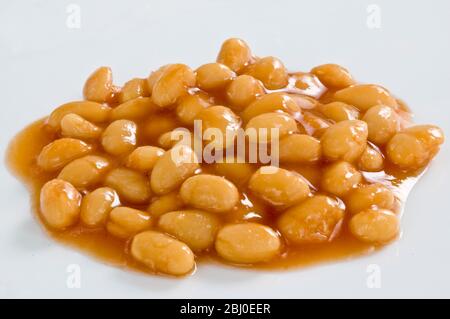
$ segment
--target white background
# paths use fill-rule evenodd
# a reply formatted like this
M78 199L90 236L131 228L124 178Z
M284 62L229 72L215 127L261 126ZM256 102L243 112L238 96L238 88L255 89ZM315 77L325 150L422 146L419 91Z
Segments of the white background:
M112 66L117 84L122 84L131 77L148 75L151 70L170 62L183 62L195 67L214 60L222 41L229 37L243 37L258 56L273 55L281 58L290 70L308 70L315 65L327 62L335 62L347 66L359 81L382 84L409 103L415 113L417 122L438 124L450 136L450 108L449 101L450 81L449 1L375 0L267 1L263 0L95 1L41 1L0 1L0 147L3 155L10 139L27 124L47 114L59 104L80 98L83 81L93 69L101 65ZM353 297L450 297L450 271L449 148L447 142L425 176L411 193L402 222L404 233L402 239L380 253L364 258L285 272L257 272L214 266L200 266L195 275L183 280L147 276L110 267L56 243L49 239L30 213L28 195L24 187L2 165L0 169L0 297L130 297L137 298L208 297L212 298ZM68 264L78 264L81 268L81 289L69 289L66 284ZM81 29L67 28L67 8L72 2L81 8ZM372 289L367 286L367 267L371 264L379 265L381 272L381 289ZM369 4L376 4L381 11L381 29L368 28Z

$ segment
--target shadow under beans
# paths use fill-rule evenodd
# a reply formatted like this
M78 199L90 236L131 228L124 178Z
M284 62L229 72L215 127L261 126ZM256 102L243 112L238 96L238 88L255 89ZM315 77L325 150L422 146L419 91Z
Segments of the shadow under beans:
M220 284L221 285L234 285L237 283L249 282L257 279L264 275L264 272L262 271L252 269L248 269L241 267L234 267L230 265L220 264L217 262L204 262L197 265L197 270L195 276L198 276L199 281L203 281Z
M157 274L153 274L142 272L137 271L127 268L117 268L117 270L113 272L114 281L118 282L119 285L122 281L123 282L136 288L142 289L144 291L167 291L175 289L182 285L185 281L190 279L189 276L185 277L173 277L166 275Z
M236 285L236 283L250 282L259 278L265 273L248 269L229 266L212 262L201 262L197 264L195 271L185 276L179 277L172 277L167 275L157 274L153 274L126 269L118 269L118 271L114 271L114 281L122 281L129 285L140 288L144 291L152 290L150 291L163 291L167 292L181 287L185 285L191 285L194 283L202 285L204 283L224 285Z

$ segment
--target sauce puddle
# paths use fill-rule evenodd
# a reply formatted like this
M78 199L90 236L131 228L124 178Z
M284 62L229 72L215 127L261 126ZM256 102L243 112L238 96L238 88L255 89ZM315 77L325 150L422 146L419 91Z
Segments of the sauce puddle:
M58 173L47 173L37 166L36 159L43 147L55 139L55 135L45 129L45 119L41 119L27 127L15 137L9 146L7 153L7 163L10 169L28 188L31 194L32 210L41 223L45 225L39 212L39 196L41 187L48 181L56 177ZM361 256L371 253L384 247L362 242L354 238L347 229L349 215L347 212L340 235L331 242L323 244L307 244L300 247L286 246L282 255L270 262L260 265L238 265L244 268L276 270L310 266L314 264L342 260ZM83 226L79 224L63 232L55 231L45 226L47 233L58 242L84 252L106 263L114 266L149 273L153 273L135 261L129 253L129 242L120 240L112 236L103 228L91 229ZM406 174L388 165L384 172L370 173L363 173L365 178L370 181L383 183L395 192L397 199L397 204L394 210L397 214L402 214L404 204L409 192L417 181L423 171ZM214 252L196 255L201 262L224 263ZM275 218L263 221L270 226L275 225ZM292 167L300 172L302 167Z

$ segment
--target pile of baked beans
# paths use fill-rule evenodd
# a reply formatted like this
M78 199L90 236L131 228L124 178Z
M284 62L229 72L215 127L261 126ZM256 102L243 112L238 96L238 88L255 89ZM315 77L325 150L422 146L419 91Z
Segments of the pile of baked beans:
M37 166L52 176L40 191L40 214L47 227L62 232L76 225L91 229L104 229L112 236L128 242L127 253L151 271L179 276L193 271L197 254L213 254L232 264L261 264L281 257L286 250L308 244L327 245L341 235L344 228L359 240L377 245L388 243L399 235L399 201L394 183L389 182L389 172L400 172L414 176L424 168L436 154L444 140L442 130L432 125L411 126L409 109L386 89L378 85L357 83L346 69L336 64L319 65L308 72L289 72L279 59L271 56L256 58L243 40L232 38L223 43L216 62L202 65L195 70L184 64L168 64L151 73L148 78L134 78L120 87L114 85L110 68L101 66L88 78L84 87L84 99L59 106L49 116L43 129L54 135L53 141L44 147L37 159ZM279 167L270 167L264 163L251 163L247 158L211 163L201 162L193 148L172 139L173 131L183 127L191 131L195 120L202 122L203 129L216 128L225 135L240 128L277 129L279 133ZM224 147L229 147L233 141L227 140ZM270 175L263 171L272 168Z

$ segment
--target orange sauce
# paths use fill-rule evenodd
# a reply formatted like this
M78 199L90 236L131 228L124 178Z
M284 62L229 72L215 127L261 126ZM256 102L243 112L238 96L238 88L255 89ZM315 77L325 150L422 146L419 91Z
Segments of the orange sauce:
M39 196L41 187L48 181L56 177L58 173L48 173L38 167L36 160L42 148L57 138L57 134L47 131L44 118L27 127L14 138L9 147L7 155L7 162L12 172L27 185L31 195L33 211L44 226L50 236L59 242L78 249L107 263L115 266L148 272L145 268L139 265L129 254L129 242L120 240L112 236L103 228L91 229L79 224L63 232L52 230L46 226L39 212ZM250 265L254 268L267 269L284 269L294 267L307 266L318 263L340 260L363 255L373 252L381 247L359 241L350 234L346 227L348 220L348 213L340 233L333 241L321 244L312 244L297 246L284 245L283 253L272 261L261 265ZM386 162L386 167L383 172L373 173L362 173L367 180L381 182L385 184L394 191L397 197L396 213L401 214L403 205L410 190L416 181L421 172L404 173L391 166ZM263 205L249 195L245 189L240 189L243 195L241 208L246 214L245 220L260 220L276 229L275 222L276 211L262 216L252 211L251 203ZM282 91L303 96L317 98L321 102L325 103L330 92L323 92L323 88L314 89L314 87L296 88L291 77L290 85ZM221 260L213 251L197 256L199 261ZM308 178L308 169L303 166L291 165L291 169L301 172L314 185L314 177ZM153 141L141 139L139 145L155 145ZM405 121L409 121L409 110L403 106ZM239 218L239 213L231 213L227 218L231 221L235 218ZM305 114L313 116L318 112L313 109L305 110ZM311 132L318 132L322 127L308 127ZM202 171L211 171L211 167L203 164ZM147 207L126 205L145 210ZM223 99L219 96L215 96L217 102ZM302 123L302 119L298 120L306 128L308 123ZM114 159L116 166L121 159ZM101 150L100 145L95 145L97 150Z

